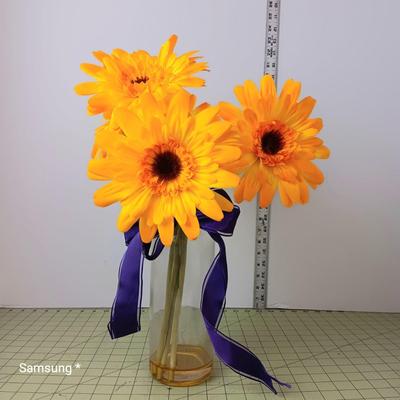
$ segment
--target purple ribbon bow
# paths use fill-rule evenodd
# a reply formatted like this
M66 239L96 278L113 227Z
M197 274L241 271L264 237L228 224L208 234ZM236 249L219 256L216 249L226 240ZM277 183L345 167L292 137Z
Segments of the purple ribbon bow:
M201 229L207 231L211 237L219 245L219 252L214 259L204 280L202 289L201 310L205 325L216 354L222 362L236 372L251 379L258 381L268 387L272 392L277 393L273 385L273 380L282 386L290 387L269 374L257 356L244 346L220 332L218 328L225 306L225 301L228 279L226 249L222 236L232 236L240 211L239 207L235 206L231 212L224 212L224 218L220 221L215 221L198 212L198 217ZM127 248L120 264L117 292L112 308L110 321L108 327L112 339L128 335L140 331L140 323L142 288L142 272L144 258L152 260L158 257L164 247L157 236L152 253L149 244L142 243L137 223L124 235ZM218 190L218 192L230 200L226 192Z

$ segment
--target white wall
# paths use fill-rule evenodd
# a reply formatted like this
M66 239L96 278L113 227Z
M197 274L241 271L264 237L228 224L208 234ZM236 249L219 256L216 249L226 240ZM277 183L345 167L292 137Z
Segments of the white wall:
M399 248L400 228L400 163L399 159L400 129L398 125L400 82L399 23L400 1L346 0L325 1L311 0L282 0L280 56L279 72L280 82L287 77L294 77L304 82L304 94L314 95L319 101L315 114L323 117L325 125L323 135L332 151L331 160L320 164L326 175L326 184L312 194L310 206L285 210L280 205L274 205L272 219L271 266L269 301L270 306L353 310L400 311L400 252Z
M0 289L0 305L23 306L110 306L114 297L119 261L124 251L123 238L116 230L115 223L118 207L99 209L92 204L92 193L101 183L87 181L86 170L94 128L100 124L100 119L86 116L86 99L74 95L73 86L87 78L79 69L80 62L92 61L91 51L98 49L109 51L116 47L130 49L145 48L155 53L172 32L179 35L178 52L199 49L209 62L212 71L206 75L207 87L200 95L212 102L222 99L233 100L232 91L234 84L246 77L257 79L262 70L264 39L264 2L201 1L136 1L130 0L40 1L0 0L0 46L2 57L0 65L1 94L0 107L0 126L3 150L0 159L1 188L0 211L1 264ZM253 225L255 208L253 203L243 208L242 220L234 239L228 239L232 262L228 302L232 305L252 305L254 231ZM145 289L144 298L146 304L148 293Z
M220 99L233 100L232 87L246 78L258 79L263 66L265 1L193 0L146 1L117 0L111 3L105 0L65 1L42 1L1 0L0 5L0 46L2 57L0 65L0 126L3 150L0 160L1 193L0 206L0 305L23 306L110 306L114 296L119 260L124 250L123 239L114 226L118 208L99 209L92 204L91 197L98 183L86 180L86 167L93 131L100 119L85 116L85 98L78 98L71 88L86 77L79 71L79 62L90 61L90 50L120 47L128 49L145 48L154 52L173 31L180 36L178 51L200 48L212 67L200 98L214 102ZM303 81L305 94L316 96L319 102L316 112L325 120L324 138L332 149L332 158L321 166L327 177L326 184L312 194L310 205L287 210L275 202L272 213L271 260L269 305L292 307L400 311L398 250L399 226L399 163L396 152L400 142L397 125L399 81L398 29L396 17L400 11L400 4L394 0L382 2L378 11L374 1L336 1L282 0L282 19L279 80L293 77ZM230 254L229 306L248 306L252 305L255 204L243 206L242 218L234 238L227 240ZM341 61L335 60L339 53L343 54ZM340 5L347 13L336 10Z

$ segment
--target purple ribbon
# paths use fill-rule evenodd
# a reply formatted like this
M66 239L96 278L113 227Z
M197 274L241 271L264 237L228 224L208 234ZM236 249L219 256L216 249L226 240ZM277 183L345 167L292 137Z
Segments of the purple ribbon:
M268 387L272 392L277 393L273 385L273 381L283 386L290 387L269 374L257 356L244 346L220 332L218 328L223 314L228 280L228 274L226 252L223 236L232 236L240 210L236 205L231 212L224 212L224 218L220 221L212 220L201 213L197 213L201 229L207 231L211 237L219 245L219 253L215 258L204 280L202 289L201 310L207 331L218 358L226 365L236 372L251 379L258 381ZM128 335L140 331L140 323L142 288L142 272L144 258L152 260L158 257L164 247L157 236L151 253L150 245L142 243L137 223L124 235L127 248L120 264L117 292L112 308L110 321L108 327L112 339ZM218 192L230 200L228 195L223 191Z

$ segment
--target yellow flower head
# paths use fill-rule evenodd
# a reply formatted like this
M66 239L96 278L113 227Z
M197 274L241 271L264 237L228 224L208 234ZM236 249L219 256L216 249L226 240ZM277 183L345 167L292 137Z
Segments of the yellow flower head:
M288 207L298 203L303 204L308 201L308 185L315 188L323 182L323 174L311 160L318 158L329 158L329 150L317 136L322 127L322 120L318 118L313 119L309 118L316 101L309 96L298 102L300 93L301 83L291 80L286 81L280 95L277 95L275 85L271 76L265 75L261 80L261 86L260 91L253 81L247 80L244 85L235 87L235 94L241 105L241 109L229 103L220 103L220 113L223 118L236 126L240 133L242 154L241 158L236 164L236 168L243 171L243 175L235 192L235 201L251 200L259 191L259 203L262 208L270 204L276 191L280 193L281 202Z
M93 77L95 81L80 83L74 88L79 95L91 95L88 101L88 113L92 115L103 113L104 117L109 119L115 107L129 104L136 101L143 93L150 92L159 99L163 97L174 93L184 87L199 87L204 86L204 80L192 75L207 69L207 62L197 62L196 51L191 51L178 56L173 52L178 38L174 34L162 45L158 56L153 56L143 50L130 53L120 49L115 49L110 55L100 51L93 52L96 59L101 62L101 66L85 63L80 66L84 72Z
M88 170L90 179L112 181L95 192L94 201L97 206L106 206L119 201L122 207L117 224L118 228L124 232L129 230L138 220L141 238L145 242L150 242L158 230L162 242L166 245L171 245L174 232L174 221L178 223L189 239L195 239L199 234L199 224L196 214L196 209L215 220L221 220L223 216L222 210L232 210L232 204L210 188L231 188L237 185L239 177L224 167L241 157L238 143L233 142L230 123L218 119L218 107L205 105L195 111L194 107L195 97L183 90L173 95L165 108L150 94L143 96L140 106L132 110L125 108L118 108L114 114L115 121L122 133L112 128L107 134L95 135L98 146L106 151L106 156L90 160Z
M104 138L111 133L112 135L117 134L124 135L124 133L115 121L115 116L110 120L106 120L105 123L96 129L94 142L91 153L91 158L103 158L107 156L105 149L100 147L100 143L104 143ZM224 136L223 138L225 145L238 146L238 137L237 133L230 129ZM166 114L168 108L169 100L165 99L162 101L158 101L156 110L152 109L155 112ZM192 114L195 115L210 106L208 103L204 102L195 107L192 111ZM229 163L225 163L224 167L229 170L235 170L236 161ZM134 112L140 111L137 104L126 107L121 107ZM216 114L213 121L217 121L220 120L219 114ZM149 99L144 103L149 105Z

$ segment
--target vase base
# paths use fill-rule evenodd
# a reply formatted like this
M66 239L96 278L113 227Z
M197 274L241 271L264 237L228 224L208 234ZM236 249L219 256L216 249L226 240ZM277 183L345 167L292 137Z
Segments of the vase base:
M174 369L169 366L170 357L168 356L165 364L161 365L157 360L156 353L153 354L150 359L150 369L152 376L160 382L168 386L188 387L197 385L203 382L210 376L212 369L212 360L208 352L204 350L202 346L186 345L178 344L176 355L176 365Z

